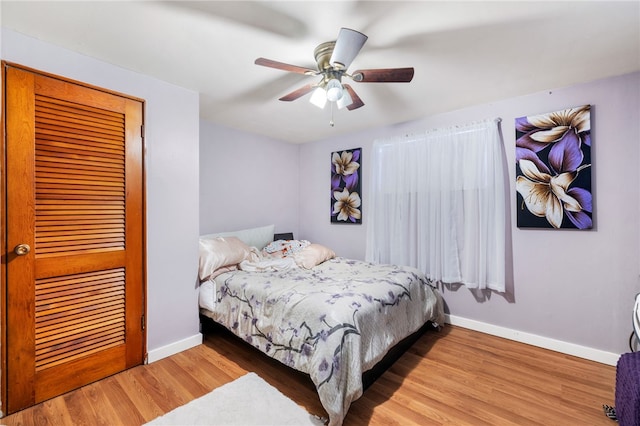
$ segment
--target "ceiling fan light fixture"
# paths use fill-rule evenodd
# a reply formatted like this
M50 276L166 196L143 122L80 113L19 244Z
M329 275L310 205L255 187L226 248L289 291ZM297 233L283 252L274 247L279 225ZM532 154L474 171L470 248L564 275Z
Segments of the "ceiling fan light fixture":
M312 95L310 99L310 103L322 109L323 109L326 104L327 100L327 95L325 89L322 87L318 87L313 91Z
M354 102L347 90L343 90L343 93L340 99L338 99L336 103L339 110L350 105Z
M341 99L344 91L342 86L339 80L332 78L327 82L326 89L326 98L328 101L335 102Z

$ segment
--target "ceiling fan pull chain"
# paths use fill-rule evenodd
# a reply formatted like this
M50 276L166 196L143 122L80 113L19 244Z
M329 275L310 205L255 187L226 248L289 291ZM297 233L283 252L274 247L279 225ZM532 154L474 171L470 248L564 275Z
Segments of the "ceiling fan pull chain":
M334 127L334 122L333 118L334 110L334 102L332 102L330 103L331 109L331 118L329 123L331 127Z

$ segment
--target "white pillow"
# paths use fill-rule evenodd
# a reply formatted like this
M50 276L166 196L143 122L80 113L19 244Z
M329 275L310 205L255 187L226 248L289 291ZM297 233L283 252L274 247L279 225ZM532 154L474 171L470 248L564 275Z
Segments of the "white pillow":
M200 236L200 239L208 239L218 237L236 237L249 246L255 247L259 250L261 250L268 244L273 241L275 225L266 226L240 230L239 231L225 232L212 234L208 234Z
M293 255L295 261L298 266L306 269L310 269L336 256L334 251L320 244L313 243Z
M216 237L218 238L200 239L199 244L199 277L201 281L207 280L221 268L230 269L225 267L236 265L248 258L251 252L250 247L236 237Z

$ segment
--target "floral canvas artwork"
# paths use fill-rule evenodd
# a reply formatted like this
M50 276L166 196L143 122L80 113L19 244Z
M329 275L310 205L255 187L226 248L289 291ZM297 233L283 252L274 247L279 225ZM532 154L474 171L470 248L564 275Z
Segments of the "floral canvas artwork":
M549 113L522 117L515 119L516 137L516 180L517 202L517 226L522 228L581 229L591 229L593 225L592 218L593 210L592 205L591 172L592 168L590 126L590 104Z
M361 180L360 181L361 169L361 148L357 148L341 151L336 151L331 154L331 222L335 223L358 224L362 223Z

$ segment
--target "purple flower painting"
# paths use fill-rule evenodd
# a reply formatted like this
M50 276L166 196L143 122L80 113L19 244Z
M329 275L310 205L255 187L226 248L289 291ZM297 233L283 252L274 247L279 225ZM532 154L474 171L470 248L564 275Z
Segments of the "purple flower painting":
M360 178L361 172L361 148L333 152L331 156L331 223L347 223L362 224L361 182Z
M592 217L591 166L590 104L545 114L521 117L515 120L516 134L516 180L517 202L517 226L523 228L558 228L589 229L593 227Z

